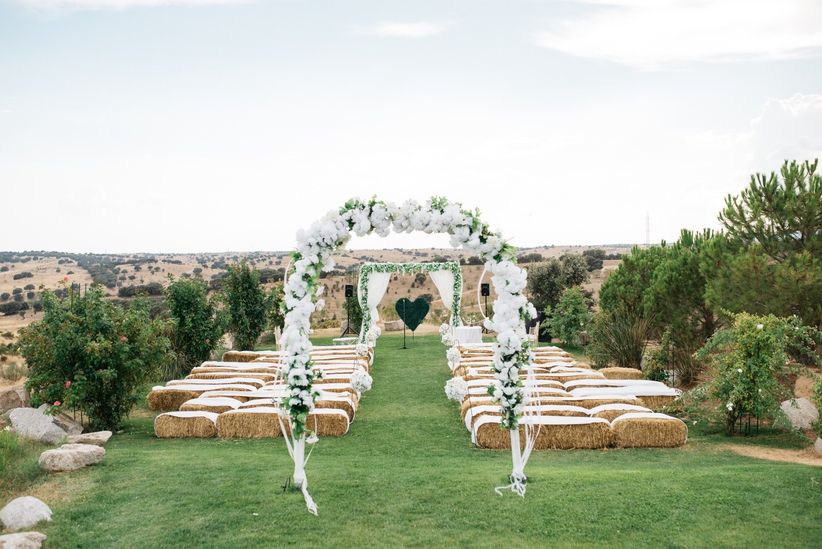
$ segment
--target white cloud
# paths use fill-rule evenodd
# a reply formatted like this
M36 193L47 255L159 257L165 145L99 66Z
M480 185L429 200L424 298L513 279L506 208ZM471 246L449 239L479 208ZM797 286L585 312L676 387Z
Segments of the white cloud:
M427 37L444 32L447 27L430 22L382 22L373 26L359 27L355 30L360 34L382 37L417 38Z
M757 59L791 59L822 55L822 2L811 0L606 0L582 1L586 9L582 14L559 22L556 27L537 34L535 40L537 45L580 57L599 58L644 69L654 69L691 62L715 62Z
M135 7L152 7L176 5L186 5L190 6L207 5L248 3L249 0L17 0L17 3L29 8L37 10L58 11L85 10L124 9Z

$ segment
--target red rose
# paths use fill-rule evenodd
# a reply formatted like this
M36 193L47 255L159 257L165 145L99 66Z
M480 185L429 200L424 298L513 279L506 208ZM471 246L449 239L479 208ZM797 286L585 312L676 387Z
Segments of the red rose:
M65 387L66 389L70 388L71 385L71 381L69 380L68 379L65 383Z
M60 406L61 404L61 402L59 401L55 401L53 405L56 406Z
M127 337L123 335L124 336L120 336L120 341L123 342L127 342L128 340L128 338Z

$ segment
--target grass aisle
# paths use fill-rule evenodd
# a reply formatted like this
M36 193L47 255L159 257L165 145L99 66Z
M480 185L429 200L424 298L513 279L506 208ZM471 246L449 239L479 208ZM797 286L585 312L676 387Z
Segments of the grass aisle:
M53 505L56 521L44 529L51 547L271 547L287 545L314 546L498 546L649 547L814 546L822 537L822 469L756 460L718 450L725 438L699 434L682 450L570 451L535 453L526 469L531 479L526 498L494 496L493 487L504 482L510 467L510 453L472 449L455 404L446 400L442 389L447 376L443 347L436 336L417 337L409 350L401 350L402 338L388 334L380 340L373 371L374 389L365 395L350 434L340 439L322 438L307 466L311 492L319 507L320 517L309 516L299 493L282 493L280 487L292 470L283 441L158 440L153 437L151 418L131 419L125 433L112 438L104 464L75 473L61 484L71 498Z

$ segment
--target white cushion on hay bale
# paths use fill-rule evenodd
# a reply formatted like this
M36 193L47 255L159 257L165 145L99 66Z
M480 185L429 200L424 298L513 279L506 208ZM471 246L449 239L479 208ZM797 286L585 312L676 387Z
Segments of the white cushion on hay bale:
M613 404L604 404L590 409L588 414L592 417L598 417L612 421L623 414L641 412L646 413L650 413L653 411L648 408L642 406L622 403L615 403Z
M614 444L618 447L626 448L643 447L677 447L686 444L688 431L686 424L678 418L658 413L627 413L615 418L611 423Z
M569 381L564 384L567 389L590 387L618 387L635 386L656 387L668 389L668 386L658 381L648 380L630 380L604 379L587 379Z
M250 385L257 388L262 386L264 382L256 378L236 377L231 378L211 379L207 378L201 379L191 379L171 380L166 383L166 387L181 385L228 385L239 384Z
M243 402L237 399L228 397L201 397L185 401L180 407L180 411L205 411L219 414L242 406Z
M480 326L460 326L454 328L454 336L456 340L460 345L467 344L482 343L482 331Z
M161 438L208 438L216 436L217 432L216 423L219 414L202 411L178 411L160 414L155 418L154 425L155 435Z
M610 423L605 419L585 417L527 416L521 419L520 435L521 444L525 445L524 425L529 424L539 427L534 449L590 449L605 448L609 446L611 439ZM500 429L500 416L487 415L477 418L474 424L472 439L476 441L477 445L484 448L503 449L510 449L510 436L508 430Z
M536 406L526 406L523 411L524 414L542 415L549 416L559 416L590 417L589 410L583 407L566 405L538 405ZM476 419L485 415L500 415L502 407L498 404L483 404L485 405L472 406L467 412L464 418L464 422L467 430L471 432L473 423Z

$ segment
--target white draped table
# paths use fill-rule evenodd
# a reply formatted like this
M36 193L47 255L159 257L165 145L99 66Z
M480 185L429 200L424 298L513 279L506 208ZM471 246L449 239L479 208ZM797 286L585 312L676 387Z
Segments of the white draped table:
M482 331L480 326L461 326L454 328L454 336L459 344L465 344L482 343Z

